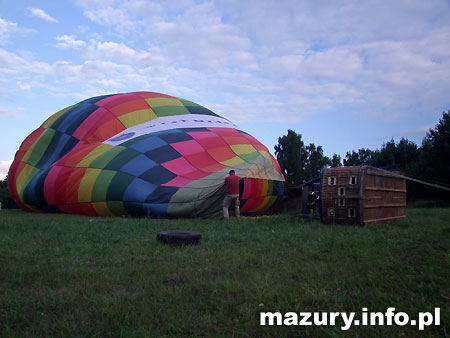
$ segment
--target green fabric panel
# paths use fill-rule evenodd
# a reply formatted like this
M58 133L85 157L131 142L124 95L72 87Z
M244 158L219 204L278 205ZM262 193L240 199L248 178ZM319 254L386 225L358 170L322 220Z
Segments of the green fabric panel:
M106 151L93 160L89 166L90 168L105 169L106 166L117 156L123 151L127 148L120 146L116 146Z
M274 181L272 180L268 180L268 187L267 196L272 196L273 194Z
M122 167L128 162L139 155L141 153L133 149L127 148L121 152L114 158L105 166L105 169L112 170L118 170Z
M126 148L140 141L150 137L154 137L151 135L145 134L140 136L139 136L125 142L120 144L122 147L126 147Z
M122 201L124 193L128 187L135 178L134 176L121 172L117 172L111 181L109 185L107 190L106 197L108 201Z
M259 157L261 156L262 157L259 153L260 152L254 152L250 154L247 154L239 155L239 157L248 162L251 162L255 160Z
M184 216L188 214L194 217L198 215L192 215L192 211L194 210L195 202L185 202L183 203L169 203L168 208L168 215L171 217L177 217Z
M107 205L110 210L114 215L118 216L127 215L124 205L122 201L107 201Z
M57 130L61 123L70 115L71 111L77 107L78 107L79 104L75 104L70 108L68 109L57 118L48 128L51 128Z
M92 195L92 202L102 202L107 201L107 192L110 184L116 173L115 171L106 170L102 170L93 186Z
M204 107L191 101L183 99L179 99L187 108L191 114L198 114L214 116L219 116L219 115Z
M190 215L192 217L208 217L214 215L218 213L222 210L222 202L225 195L225 190L221 191L220 192L216 190L214 194L211 194L207 196L202 196L202 199L192 200L190 202L188 198L185 202L170 202L168 206L168 213L170 217L174 217ZM184 192L187 194L190 192Z
M190 114L190 113L186 107L182 106L159 106L155 107L152 107L153 110L158 117L166 116L181 115Z
M145 213L144 208L142 203L138 202L128 202L124 201L123 204L125 209L129 215L140 216L146 216Z
M55 130L51 129L45 129L45 131L41 134L39 138L36 142L32 151L26 161L26 163L31 165L34 166L39 162L43 155L46 151L54 136L56 132Z
M179 101L184 105L188 107L204 107L194 102L184 99L178 98Z
M35 166L42 169L42 165L46 163L52 155L53 156L54 156L54 152L60 141L61 137L63 134L57 131L55 131L54 135L51 140L47 146L46 150L42 155L38 162L37 162Z
M202 201L196 203L195 207L196 215L196 216L203 217L209 217L216 214L221 212L222 208L222 203L225 196L225 194L220 194L222 195L215 195L207 198Z
M21 201L25 201L25 196L24 194L28 185L33 177L41 171L41 170L37 168L33 168L28 177L27 178L26 182L23 186L21 191L18 192Z

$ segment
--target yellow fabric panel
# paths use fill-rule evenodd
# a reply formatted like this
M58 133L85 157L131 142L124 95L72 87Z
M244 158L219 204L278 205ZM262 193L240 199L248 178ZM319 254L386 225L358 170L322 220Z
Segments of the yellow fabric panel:
M269 188L269 184L268 180L263 180L263 186L261 192L261 196L267 196L268 188Z
M93 202L92 204L96 212L101 216L115 216L110 210L108 207L107 202Z
M74 106L74 105L67 107L57 112L48 118L42 125L42 127L47 128L59 117L65 112Z
M88 154L82 161L77 164L77 167L88 167L98 156L102 154L106 151L112 148L113 148L113 146L105 144L101 144Z
M28 150L24 156L22 162L33 164L35 164L41 159L42 155L46 150L56 132L52 129L45 129L43 133L39 137Z
M118 118L126 128L129 128L134 126L154 119L157 118L156 114L150 109L142 109L144 110L140 110L128 113L123 115Z
M92 191L95 183L98 176L102 170L103 169L99 169L89 168L86 171L84 176L79 186L78 195L78 202L80 203L87 202L91 202L92 198Z
M263 203L261 205L257 210L257 211L269 208L272 206L277 199L277 197L275 196L267 196Z
M109 209L114 216L120 216L127 215L127 211L125 209L122 201L108 201L107 204Z
M16 182L16 188L21 200L23 200L23 196L22 193L25 186L27 182L39 172L39 169L36 168L27 164L26 164L18 176Z
M182 102L181 103L178 99L166 98L151 98L144 100L151 106L149 107L168 106L184 106Z
M260 154L270 161L272 161L272 159L269 153L265 151L261 151L263 150L259 151Z
M256 152L256 150L252 145L248 144L239 144L237 145L231 145L230 148L238 155L250 154Z
M270 179L270 177L268 177L265 171L259 166L255 164L252 164L249 168L248 166L245 176L255 178L266 179Z
M219 162L222 164L231 167L245 162L244 160L237 156L233 158L226 161Z

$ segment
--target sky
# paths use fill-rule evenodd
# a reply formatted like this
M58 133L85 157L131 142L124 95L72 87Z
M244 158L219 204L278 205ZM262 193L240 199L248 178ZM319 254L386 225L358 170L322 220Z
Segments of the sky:
M392 138L397 141L404 137L420 145L428 130L436 125L443 112L450 109L450 1L446 0L333 0L276 0L159 1L141 0L61 0L0 0L0 179L4 178L22 141L51 115L61 109L93 96L134 91L151 91L172 95L196 102L230 120L262 142L273 153L279 137L287 134L289 128L300 134L304 142L323 146L325 154L330 157L335 153L343 157L349 151L363 148L378 149Z

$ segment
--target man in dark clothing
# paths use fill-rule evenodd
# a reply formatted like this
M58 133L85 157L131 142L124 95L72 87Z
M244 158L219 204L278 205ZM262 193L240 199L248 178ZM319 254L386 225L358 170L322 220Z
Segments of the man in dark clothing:
M223 218L229 218L228 209L231 203L233 203L236 217L240 217L239 202L239 185L240 177L236 175L234 170L229 170L229 176L225 178L225 183L227 190L226 195L223 201Z

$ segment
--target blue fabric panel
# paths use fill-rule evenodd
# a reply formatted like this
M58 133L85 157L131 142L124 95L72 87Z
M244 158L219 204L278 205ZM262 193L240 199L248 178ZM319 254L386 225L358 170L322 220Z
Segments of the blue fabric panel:
M42 169L46 169L55 162L60 159L70 151L79 141L71 136L69 135L56 132L52 140L48 146L47 149L39 161L36 166Z
M103 95L90 98L83 101L81 102L84 103L88 103L95 104L97 102L106 98L114 95L115 94L111 94L107 95Z
M146 198L158 187L155 185L138 178L136 178L128 187L125 192L123 196L123 201L128 202L145 202Z
M183 132L180 130L171 130L171 131L164 134L159 135L159 137L169 144L179 142L191 140L194 138L188 134Z
M155 166L139 176L139 178L157 185L160 185L168 182L178 176L165 168L159 165Z
M154 161L160 164L176 159L182 157L182 155L169 145L168 145L152 150L146 152L145 155Z
M168 209L168 204L150 204L144 203L143 206L145 214L148 217L167 217Z
M45 179L49 171L49 169L40 172L33 177L31 181L26 187L24 191L24 199L25 203L36 206L42 208L47 204L44 195L44 185Z
M142 153L167 145L167 142L166 142L161 139L157 137L149 137L139 142L135 143L130 146L129 147L136 150L141 152Z
M145 202L148 203L156 204L163 203L170 203L170 200L173 195L180 189L176 187L173 187L159 186L146 198Z
M73 134L75 131L87 117L99 108L94 105L87 103L81 103L74 108L71 112L69 116L66 117L58 127L57 130L64 133L69 134Z
M158 164L150 159L146 156L142 154L141 154L130 161L123 166L119 171L130 174L137 177L141 175L145 172L154 167L158 165Z

